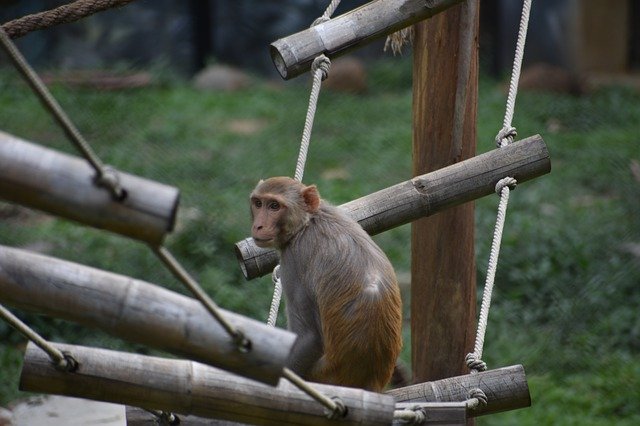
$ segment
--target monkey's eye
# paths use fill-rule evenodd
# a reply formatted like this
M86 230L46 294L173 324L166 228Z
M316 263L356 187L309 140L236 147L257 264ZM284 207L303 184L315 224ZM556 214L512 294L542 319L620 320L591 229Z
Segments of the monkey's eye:
M257 208L261 208L262 206L262 201L259 199L255 198L254 200L253 198L253 205Z
M271 210L276 211L280 209L280 204L276 201L270 201L268 205L268 208Z

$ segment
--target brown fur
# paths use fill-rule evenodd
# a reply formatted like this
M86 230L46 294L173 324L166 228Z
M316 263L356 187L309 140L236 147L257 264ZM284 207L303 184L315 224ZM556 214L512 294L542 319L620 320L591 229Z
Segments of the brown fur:
M377 391L381 391L391 378L401 346L401 329L402 325L400 293L392 266L384 254L361 227L338 208L321 201L315 186L306 186L290 178L279 177L260 182L251 195L254 239L263 247L275 247L281 251L281 271L286 302L288 327L299 336L290 358L290 367L309 380Z

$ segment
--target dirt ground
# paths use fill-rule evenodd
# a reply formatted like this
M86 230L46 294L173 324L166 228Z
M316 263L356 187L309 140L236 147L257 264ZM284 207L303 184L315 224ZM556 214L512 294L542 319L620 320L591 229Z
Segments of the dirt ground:
M109 426L126 426L125 407L120 405L52 395L47 396L37 396L13 402L7 407L8 412L0 413L0 426L88 426L92 425Z

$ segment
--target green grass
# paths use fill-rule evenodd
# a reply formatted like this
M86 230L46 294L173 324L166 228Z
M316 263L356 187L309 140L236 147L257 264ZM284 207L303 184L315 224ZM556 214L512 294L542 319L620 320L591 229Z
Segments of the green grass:
M552 173L521 185L512 193L484 354L491 368L522 363L526 368L533 401L532 408L484 417L480 424L541 424L632 425L640 421L640 371L636 363L640 352L640 257L640 183L633 171L640 160L640 94L614 87L581 97L530 93L519 94L514 122L521 137L542 133L552 156ZM222 307L262 320L266 319L272 286L268 277L245 283L235 260L233 244L249 233L247 194L261 177L293 174L308 97L308 80L299 82L276 85L257 79L250 89L235 93L210 93L198 91L181 81L164 82L148 88L119 92L104 92L55 86L53 92L103 160L123 170L179 187L182 195L177 231L166 240L169 248ZM361 96L322 92L304 181L316 183L325 198L340 204L411 177L411 68L408 61L378 63L370 72L370 91ZM0 204L0 244L38 249L50 255L128 275L184 292L143 244L6 204ZM22 83L3 71L0 83L0 129L46 146L73 153L67 142ZM48 339L144 352L148 350L82 327L15 311ZM478 152L494 149L493 139L501 124L506 96L500 83L482 79L478 115ZM0 405L23 395L17 389L23 339L0 322ZM498 197L477 200L476 243L479 284L483 283ZM404 226L374 237L401 273L410 270L410 227ZM402 357L409 362L408 337Z

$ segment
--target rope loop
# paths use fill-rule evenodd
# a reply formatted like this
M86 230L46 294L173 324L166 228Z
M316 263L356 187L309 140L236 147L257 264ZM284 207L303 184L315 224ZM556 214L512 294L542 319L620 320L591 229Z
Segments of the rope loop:
M336 396L329 397L335 404L334 408L331 410L325 407L326 417L331 420L338 420L345 417L348 413L348 409L344 403L340 398Z
M487 370L487 364L482 360L478 357L476 353L468 353L465 358L465 362L467 366L472 373L482 372Z
M123 201L127 195L126 191L122 187L120 181L120 177L118 171L114 168L105 164L100 170L99 174L96 176L95 181L98 186L103 187L109 190L115 200L119 201Z
M467 407L470 409L475 410L482 407L486 407L488 403L488 397L482 389L478 388L475 388L469 391L469 398L470 398L467 402Z
M504 126L498 133L495 138L496 146L499 147L503 147L513 142L517 134L516 128L511 126Z
M62 358L54 362L54 368L59 371L66 372L74 372L78 370L79 366L78 362L69 352L65 351L61 351L63 356Z
M502 190L507 187L511 190L515 189L517 185L517 181L515 178L511 177L505 177L497 182L495 187L495 191L498 195L502 196Z
M313 26L319 25L330 20L332 18L323 15L314 20L310 27L315 27Z
M329 58L323 54L322 54L315 58L312 64L311 68L314 74L319 70L323 73L321 79L323 82L328 76L331 64L331 62Z

